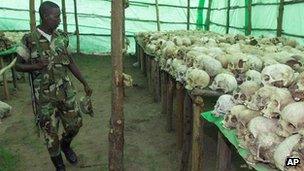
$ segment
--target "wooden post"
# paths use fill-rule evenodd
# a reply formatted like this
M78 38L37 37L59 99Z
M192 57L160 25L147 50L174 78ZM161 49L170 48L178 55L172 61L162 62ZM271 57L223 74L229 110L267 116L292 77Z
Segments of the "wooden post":
M231 0L228 0L227 7L227 11L226 26L226 34L229 34L230 22L230 12Z
M167 119L167 131L170 132L173 130L173 126L172 122L173 116L173 94L175 87L175 82L172 77L168 74L166 74L168 78L167 91L167 113L166 111Z
M279 11L277 21L277 37L281 37L282 35L283 20L284 6L284 0L280 0Z
M190 0L187 0L187 30L190 30Z
M80 53L80 44L79 29L78 20L77 5L77 0L74 0L74 10L75 22L76 28L75 32L77 37L77 53ZM116 8L115 10L117 10Z
M194 96L192 100L193 102L193 115L192 134L192 151L191 149L192 159L191 170L194 171L198 171L202 170L202 168L203 160L202 162L203 157L202 138L203 134L202 127L201 113L203 112L203 104L204 106L203 98L199 96Z
M252 0L245 0L246 2L246 7L245 12L246 16L245 21L245 35L250 35L252 31L252 22L251 17L252 19L251 15L252 17Z
M144 65L145 67L144 62L144 54L145 56L143 48L140 46L139 47L139 54L140 62L139 60L141 71L144 72Z
M2 76L3 78L3 88L5 99L9 100L10 98L8 87L7 80L6 79L6 75L4 72ZM0 67L1 69L4 68L4 64L3 59L4 58L0 57Z
M40 20L40 24L42 24L42 18L40 18L39 22ZM43 0L40 0L40 6L43 2Z
M123 55L122 43L123 35L122 30L123 23L122 19L123 13L123 1L114 0L112 1L111 18L112 18L111 23L111 46L112 52L111 50L112 66L113 70L112 71L112 111L110 121L110 129L108 139L109 137L109 162L108 166L109 170L114 171L121 171L124 169L123 164L123 159L124 137L124 125L123 102L123 65L122 61Z
M35 0L30 0L29 2L30 12L29 10L30 16L30 27L31 31L34 31L36 27L36 23L35 10Z
M160 22L159 13L159 9L158 0L155 0L155 2L156 8L155 6L156 10L156 14L157 26L157 31L160 31Z
M167 111L167 84L168 82L165 71L161 71L161 94L162 110L162 114L164 114L165 115Z
M151 61L151 77L150 75L151 81L151 88L154 101L154 102L158 102L156 90L156 77L157 71L156 66L156 62L154 58L152 58Z
M148 84L148 89L150 93L152 92L151 81L151 56L147 54L146 57L146 64L147 68L146 66L146 72Z
M147 60L148 56L147 58L148 55L145 53L144 52L143 65L143 72L145 76L147 76L147 72L148 62L148 58Z
M155 70L156 68L155 75L155 86L156 90L155 88L156 94L156 100L157 98L156 102L160 102L161 100L161 77L160 75L161 73L158 61L156 61L156 66Z
M181 162L180 171L186 171L190 170L189 161L190 152L191 148L191 144L192 138L191 139L192 129L193 110L193 108L191 98L188 92L185 93L184 104L184 109L183 113L184 117L184 129L182 153Z
M227 145L230 144L226 142L225 139L220 131L219 130L218 134L217 155L217 170L220 171L230 171L231 169L231 151L229 147L231 145Z
M62 2L62 13L63 25L63 29L65 33L68 33L67 26L67 22L66 9L66 5L65 0L60 1Z
M212 0L208 0L208 8L206 16L205 25L205 30L209 31L210 27L210 20L211 12Z
M183 141L183 117L184 99L184 89L183 85L179 82L177 82L176 87L177 101L176 99L177 104L176 119L176 129L177 143L177 147L180 151L182 149Z

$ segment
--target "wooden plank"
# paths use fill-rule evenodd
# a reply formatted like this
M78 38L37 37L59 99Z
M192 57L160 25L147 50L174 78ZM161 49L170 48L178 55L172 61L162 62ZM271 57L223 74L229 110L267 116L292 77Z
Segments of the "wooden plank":
M167 113L166 111L167 119L167 131L170 132L173 130L173 126L172 122L173 118L173 93L175 89L175 82L172 77L168 74L166 74L168 80L167 89Z
M146 77L147 75L147 55L148 54L144 53L143 64L143 72Z
M187 30L190 30L190 0L187 0Z
M152 93L154 101L154 102L158 102L156 90L156 76L157 78L156 74L157 76L156 61L153 59L155 58L151 59L151 83Z
M30 27L31 31L35 30L36 26L36 22L35 11L35 0L30 0L29 3L30 11L29 9L30 17Z
M191 96L197 96L212 97L219 97L225 93L206 89L203 90L199 89L193 89L191 92Z
M9 88L8 90L8 85L6 77L6 73L3 73L2 77L3 79L3 90L5 99L8 100L10 99ZM5 67L4 66L3 58L0 58L0 65L1 69Z
M142 47L139 47L139 55L140 59L139 62L142 73L144 70L144 51Z
M162 114L166 115L167 109L167 85L168 79L167 81L166 73L163 71L161 71L161 96L162 110Z
M228 0L227 5L227 11L226 26L226 34L229 34L230 22L230 12L231 0Z
M63 31L66 33L68 33L67 26L67 22L66 9L66 5L65 0L61 0L62 6L62 13L63 27Z
M147 69L146 67L146 72L148 83L148 89L150 93L152 93L151 80L151 59L150 55L146 55L146 63Z
M183 119L184 101L184 96L185 96L184 92L184 88L182 84L178 82L177 81L176 88L176 92L177 98L176 102L177 102L176 120L176 131L177 143L177 147L180 151L182 149L183 141L183 129L184 131L183 124Z
M210 29L210 20L211 12L212 0L208 0L208 8L206 16L205 25L205 30L209 31Z
M284 0L280 0L279 10L278 11L277 26L277 37L281 37L282 35L283 27L282 29L283 25L283 21L284 9Z
M155 0L155 4L156 14L157 28L157 31L160 31L161 30L160 26L160 22L159 9L158 0Z
M201 114L203 111L203 107L204 103L202 97L200 96L195 96L193 100L192 98L193 104L193 115L192 134L192 148L191 152L192 156L191 170L194 171L198 171L202 170L203 158L203 149L202 145L203 129L201 129L203 125L201 124L203 123L201 120Z
M122 30L123 23L122 19L124 7L123 9L123 1L112 1L111 18L112 16L111 29L111 35L112 33L111 42L111 46L112 52L111 50L112 68L112 109L110 121L109 140L109 151L108 158L109 160L108 167L110 171L120 171L124 170L123 164L124 140L124 124L123 101L123 59L123 40L122 42L123 36L123 28Z
M77 6L77 0L74 0L74 13L75 19L76 31L75 29L77 41L76 44L77 42L77 53L80 53L80 44L79 29L78 19Z
M185 92L184 105L184 127L184 135L182 151L181 162L180 171L186 171L190 170L190 162L189 164L190 157L191 145L192 137L191 139L192 131L192 125L193 113L193 109L192 102L190 96L188 92Z
M160 102L161 100L161 78L160 73L161 75L159 64L157 60L156 62L156 66L155 70L156 68L155 75L155 84L156 98L156 102Z
M218 136L217 153L217 170L220 171L230 171L231 169L231 156L230 143L226 141L224 135L223 137L222 133L218 132Z

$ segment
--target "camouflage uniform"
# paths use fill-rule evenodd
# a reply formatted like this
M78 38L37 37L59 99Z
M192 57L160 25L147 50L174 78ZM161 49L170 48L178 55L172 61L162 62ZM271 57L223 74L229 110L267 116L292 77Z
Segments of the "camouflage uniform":
M70 61L67 53L67 49L69 42L66 34L59 30L53 33L51 43L41 35L37 29L31 33L24 36L19 47L18 47L17 51L24 63L35 63L37 59L46 58L50 61L49 65L43 70L33 72L33 83L34 91L37 107L38 122L40 127L43 131L46 144L51 157L56 156L60 154L60 146L58 133L59 121L61 119L64 129L62 137L71 141L74 136L78 133L79 129L82 125L82 118L75 99L76 92L69 77L67 76L68 65ZM37 40L39 41L39 46L35 45ZM38 54L42 53L42 57Z

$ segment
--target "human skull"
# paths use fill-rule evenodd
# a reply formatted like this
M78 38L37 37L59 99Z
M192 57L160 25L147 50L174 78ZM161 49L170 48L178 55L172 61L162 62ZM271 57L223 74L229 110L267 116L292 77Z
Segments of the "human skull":
M275 91L273 95L269 100L268 103L262 111L263 116L270 118L280 117L279 116L281 112L282 112L283 108L289 104L294 102L294 101L291 94L287 88L275 88Z
M248 64L248 68L251 70L261 71L263 67L263 62L260 58L255 55L250 55L249 54L248 59L246 63L247 66Z
M236 105L233 101L233 97L230 95L225 94L225 95L220 96L216 103L216 106L215 104L213 114L218 117L221 116L226 115L231 108Z
M274 163L278 169L282 170L280 171L285 171L285 164L286 160L288 157L292 157L292 153L294 148L300 142L301 136L298 134L294 134L296 135L292 135L287 138L282 142L279 144L275 150L273 155Z
M234 91L237 87L237 83L236 79L232 75L224 73L220 73L222 74L219 74L215 77L213 82L211 86L209 86L209 88L215 91L219 90L224 92L225 93L229 93Z
M210 78L208 74L204 71L196 68L189 68L186 73L186 83L187 85L185 87L186 89L191 90L194 88L197 88L202 89L208 86L209 82L210 82Z
M281 129L278 129L277 134L283 137L287 137L291 135L292 134L299 133L303 134L304 128L304 102L295 102L286 106L283 110L280 116L279 125L280 123L279 128Z
M232 54L231 58L228 59L228 67L227 67L231 72L235 74L238 73L245 73L249 68L247 64L248 58L245 54L241 53L235 53L233 54Z
M247 131L247 126L250 121L251 120L256 117L260 115L260 111L255 111L247 108L241 112L238 116L238 122L236 127L237 133L237 137L241 139L242 138L246 135Z
M261 73L255 70L248 70L245 74L245 81L253 81L260 85L262 82L261 77Z
M256 91L256 93L247 101L245 101L245 105L250 109L255 110L263 110L267 104L268 104L270 99L275 92L275 87L271 86L265 86Z
M296 70L300 70L303 65L301 59L302 59L304 58L300 55L295 55L285 51L280 51L282 52L278 52L275 56L275 60L282 64L285 64L289 66L293 69Z
M233 99L236 104L244 104L246 100L247 101L251 100L252 95L255 94L256 91L260 89L261 85L253 81L246 81L237 88L233 93Z
M238 118L241 113L245 110L246 110L246 106L242 105L235 105L237 106L233 106L229 112L224 116L224 120L222 122L223 127L227 128L228 129L236 128L238 122Z
M252 155L253 155L253 159L259 162L268 163L273 163L273 157L274 149L284 140L273 132L264 132L262 133L257 135L256 139L254 140L253 147L252 145L249 149Z
M295 101L304 101L304 72L303 72L301 73L297 76L297 77L295 81L289 88L290 92L291 92L293 97Z
M248 131L244 138L243 143L245 144L240 144L241 147L251 147L254 143L259 134L271 132L275 133L275 130L276 132L278 126L278 122L277 119L272 119L266 118L262 116L258 116L252 119L251 119L247 125L247 129Z
M201 60L203 56L201 52L197 51L192 49L192 51L191 49L188 53L187 51L186 58L184 59L188 67L194 67L201 68L200 63Z
M223 68L220 62L217 60L209 56L203 56L200 62L201 62L201 65L206 72L207 72L210 77L213 77L219 74L223 69Z
M286 87L290 86L294 79L294 70L290 67L288 65L282 64L273 64L275 65L266 66L263 70L261 74L262 78L262 83L265 85L272 85L278 87Z

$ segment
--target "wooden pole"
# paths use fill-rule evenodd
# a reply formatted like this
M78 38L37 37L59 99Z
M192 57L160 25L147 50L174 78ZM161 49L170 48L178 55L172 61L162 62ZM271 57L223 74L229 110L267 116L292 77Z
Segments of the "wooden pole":
M201 114L203 111L203 101L202 97L198 96L194 96L192 100L193 102L193 115L192 134L192 151L191 149L192 159L191 170L194 171L200 171L202 170L203 158L202 137L203 135L202 126L203 126L201 118Z
M30 0L29 2L30 12L29 10L30 16L30 27L31 31L34 31L36 27L36 23L35 10L35 0Z
M162 30L160 28L160 23L159 10L158 0L155 0L156 9L156 13L157 27L157 31L158 31Z
M187 0L187 30L190 30L190 0Z
M66 5L65 0L60 1L62 2L62 13L63 25L63 29L65 33L68 33L67 26L67 22L66 9Z
M205 25L205 30L209 31L210 29L210 20L211 12L212 0L208 0L208 8L206 16Z
M229 34L230 20L230 12L231 0L228 0L227 8L228 6L227 11L226 26L226 34Z
M75 20L76 30L75 30L77 38L77 53L80 53L80 44L79 29L78 21L77 6L77 0L74 0L74 12ZM116 8L115 10L117 10Z
M190 156L191 145L192 137L191 139L192 131L192 126L193 112L193 108L191 98L188 92L185 93L184 104L184 112L183 110L184 116L184 129L182 153L181 162L180 171L186 171L190 170L189 162Z
M218 134L217 155L217 170L220 171L230 171L231 169L231 155L230 144L225 141L225 139L220 131L219 130Z
M43 2L43 0L40 0L40 6ZM40 24L42 24L42 18L40 18Z
M177 95L177 101L176 99L177 104L176 121L176 129L177 143L177 147L180 151L182 149L183 141L183 117L184 99L184 88L182 84L178 82L177 83L176 87Z
M277 21L277 37L281 37L282 35L283 20L284 6L284 0L280 0L279 11Z
M156 62L156 66L155 70L156 68L155 75L155 85L156 91L155 89L156 93L156 102L160 102L161 100L161 78L160 73L161 75L159 64L157 60Z
M123 47L122 43L123 35L123 28L122 30L123 22L122 20L123 16L123 1L114 0L112 1L111 18L112 18L111 23L111 45L112 71L112 111L110 121L110 129L108 139L109 137L109 162L108 167L110 171L121 171L124 169L123 164L124 134L124 125L123 102L123 61L122 63L123 55Z
M167 113L166 111L167 119L167 131L170 132L173 130L173 126L172 122L173 116L173 94L175 87L175 82L172 77L168 74L166 74L168 78L167 91Z
M162 110L162 114L164 114L165 115L167 111L167 84L168 82L165 71L161 71L161 96Z
M7 80L6 79L6 75L4 72L2 76L3 78L3 88L5 99L9 100L10 98L8 87ZM4 64L3 59L4 58L0 57L0 69L3 69L4 68Z
M252 31L252 16L251 18L252 14L252 0L246 0L246 7L248 8L244 9L247 11L245 11L247 19L246 17L245 22L246 22L245 25L245 29L246 27L245 34L246 35L250 35Z

